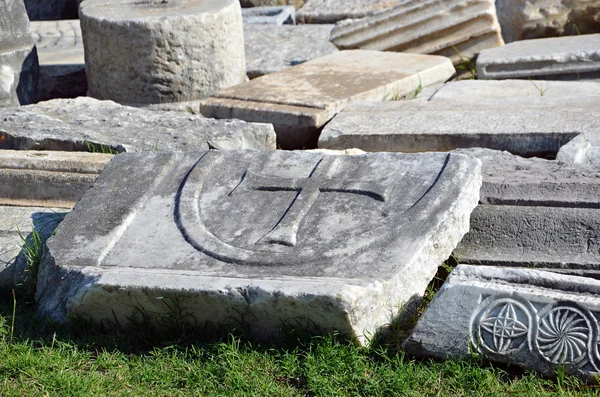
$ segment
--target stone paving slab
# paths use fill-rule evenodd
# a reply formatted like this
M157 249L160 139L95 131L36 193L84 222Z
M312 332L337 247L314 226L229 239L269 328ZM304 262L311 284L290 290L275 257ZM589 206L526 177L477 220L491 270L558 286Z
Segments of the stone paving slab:
M569 101L569 107L565 106L565 98L544 96L507 98L501 101L494 99L470 102L436 101L398 101L357 103L348 107L325 126L320 136L318 146L327 149L339 149L358 148L369 152L384 151L412 152L435 151L446 151L458 148L479 147L507 151L524 156L556 154L560 148L580 133L600 133L600 109L598 105L600 97L579 97Z
M58 98L73 98L86 95L87 89L87 81L85 69L84 51L79 20L62 20L58 21L40 21L31 23L31 28L38 53L40 69L40 74L37 89L37 101L43 101Z
M5 150L0 150L0 205L36 206L70 208L76 203L84 192L91 186L106 164L113 156L109 154L77 152Z
M212 151L201 153L137 153L114 156L92 188L87 191L48 243L49 252L41 266L37 296L40 314L62 323L68 315L80 315L93 320L114 319L125 325L137 306L151 313L164 313L167 309L157 297L176 299L198 324L208 322L218 328L230 329L237 322L245 320L252 335L260 339L276 338L283 324L314 328L320 333L338 332L360 342L394 317L402 303L408 303L422 295L441 262L445 260L468 229L469 215L477 203L481 180L478 160L461 155L437 153L413 155L386 153L357 156L336 156L317 153L276 151Z
M26 240L30 245L34 244L32 233L34 229L38 234L43 244L68 212L63 209L57 208L8 206L0 205L0 293L10 293L17 285L28 281L32 281L28 269L27 261L22 249Z
M246 83L220 91L201 103L201 113L207 117L222 118L235 118L248 121L273 123L278 136L278 145L285 149L315 148L319 129L337 113L353 102L367 100L379 100L391 94L404 95L415 91L419 85L426 86L446 81L455 72L450 60L443 57L358 50L340 52L316 59L278 72L263 76Z
M493 0L406 0L396 6L373 14L358 20L350 20L339 22L331 33L331 41L341 49L353 49L358 48L372 50L441 55L449 57L455 65L462 64L484 49L500 46L504 44L501 35Z
M275 134L271 125L247 123L239 120L210 120L201 116L175 112L153 111L123 106L110 101L101 101L91 98L82 97L74 99L57 99L15 109L0 109L0 133L4 138L0 145L0 149L38 150L89 151L88 144L94 144L95 150L102 152L102 147L118 152L131 151L196 151L210 148L223 149L275 149Z
M337 47L328 40L333 25L286 25L282 26L264 25L244 25L244 35L246 55L246 68L248 76L251 79L282 70L311 60L338 52Z
M397 5L406 0L307 0L303 7L298 10L296 14L298 23L309 24L324 24L333 23L350 18L361 18L381 10Z
M494 267L477 267L461 265L454 270L423 314L409 338L403 343L403 348L412 355L440 358L470 358L475 353L479 353L488 360L520 366L551 376L564 371L595 382L600 374L600 356L597 349L600 308L600 281L528 269L510 269Z
M497 79L524 78L556 80L577 80L600 79L600 34L526 40L510 43L502 47L492 48L482 51L476 62L478 79Z
M547 269L578 275L600 278L600 219L600 168L583 164L573 165L536 158L527 159L504 152L485 149L461 149L456 152L479 158L483 165L482 171L483 179L479 205L472 214L470 230L453 253L461 263L485 265L518 266Z

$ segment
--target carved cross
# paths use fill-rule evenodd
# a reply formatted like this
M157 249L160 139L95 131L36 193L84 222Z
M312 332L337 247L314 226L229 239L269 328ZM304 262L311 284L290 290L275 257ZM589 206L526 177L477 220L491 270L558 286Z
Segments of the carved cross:
M330 178L335 169L336 156L326 156L321 159L312 170L308 178L285 178L266 176L261 175L248 170L244 175L242 182L230 193L246 190L271 191L295 191L296 195L292 202L275 227L256 244L279 244L287 246L295 246L297 242L297 233L302 222L316 201L321 192L333 192L357 194L367 196L383 203L386 199L386 187L379 183L361 180L336 180Z

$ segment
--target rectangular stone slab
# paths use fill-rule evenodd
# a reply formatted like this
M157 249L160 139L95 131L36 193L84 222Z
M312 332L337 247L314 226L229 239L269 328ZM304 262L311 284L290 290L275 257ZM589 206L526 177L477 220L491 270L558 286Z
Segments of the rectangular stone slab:
M113 156L109 154L77 152L0 150L0 205L37 206L72 208L86 190L91 186L106 164Z
M359 103L348 107L324 127L318 142L319 148L336 149L358 148L367 151L397 151L401 152L446 151L457 148L478 147L509 151L516 154L529 156L533 155L556 154L560 148L580 133L600 133L600 97L582 97L574 99L566 107L564 97L511 97L499 100L468 102L438 101L402 101Z
M201 106L201 113L207 117L220 118L234 118L255 122L266 122L274 124L278 137L278 144L284 148L311 148L315 147L319 129L337 113L353 102L364 100L380 100L391 93L401 96L415 91L419 85L426 86L443 82L450 78L455 70L448 59L434 56L355 50L335 53L271 74L263 76L246 83L225 89L202 101Z
M263 75L273 73L305 62L314 59L338 52L337 47L329 41L329 35L334 25L284 25L280 26L266 25L244 25L244 39L246 59L246 70L249 78L253 79Z
M451 58L455 66L464 63L482 50L503 45L500 29L493 0L404 0L394 7L374 13L362 19L342 21L336 25L331 35L331 41L341 49L353 49L357 48L373 50L442 55Z
M482 161L483 182L479 205L472 214L470 230L453 253L460 262L471 264L534 267L573 274L600 278L600 170L597 166L579 164L573 165L535 158L527 159L507 153L484 149L463 149L456 152L476 157Z
M292 6L264 6L260 7L244 8L243 7L242 12L243 24L260 24L279 25L288 24L295 25L295 8Z
M564 369L567 374L573 374L593 381L600 373L600 357L598 353L598 319L600 315L600 281L581 277L563 275L530 269L512 269L493 267L477 267L461 265L454 270L423 314L409 338L404 342L403 347L409 354L439 358L468 358L478 353L488 360L521 366L551 376Z
M421 296L441 262L445 260L468 229L469 215L477 202L480 185L480 161L462 155L434 154L411 155L387 153L358 156L335 156L319 153L272 151L213 151L190 153L137 153L114 156L92 189L88 190L48 243L49 252L41 266L36 299L40 314L61 323L74 314L98 321L117 318L123 325L137 308L163 314L167 308L158 297L177 299L196 321L229 329L244 319L256 338L275 338L284 323L311 328L327 333L336 331L360 342L396 316L399 306Z
M396 5L405 0L308 0L296 13L298 22L304 24L322 24L333 23L350 18L361 18L376 12Z
M600 79L600 34L526 40L514 42L502 47L494 48L482 51L477 60L477 70L479 79L534 78L568 80Z
M586 81L571 81L539 80L531 81L514 79L516 80L470 80L452 81L442 85L422 90L417 99L429 101L461 102L468 98L468 102L477 104L483 101L493 107L491 101L519 97L542 97L563 98L565 107L571 107L581 100L588 101L590 97L596 97L596 100L600 100L600 82Z
M237 120L210 120L198 115L163 111L154 111L123 106L110 101L101 101L86 97L80 97L75 99L57 99L15 109L0 109L0 136L4 137L0 144L0 149L39 150L88 151L90 143L99 151L110 149L117 152L132 151L186 151L205 150L209 148L224 149L275 149L275 133L272 126L267 124L252 124Z

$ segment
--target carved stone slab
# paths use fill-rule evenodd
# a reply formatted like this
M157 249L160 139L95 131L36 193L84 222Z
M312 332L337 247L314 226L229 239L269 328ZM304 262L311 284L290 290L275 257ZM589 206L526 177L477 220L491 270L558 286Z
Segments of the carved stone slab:
M292 6L264 6L260 7L244 8L243 7L242 12L243 24L257 24L280 25L288 24L295 25L295 8Z
M456 72L447 57L359 50L350 50L335 53L255 79L247 83L221 90L201 102L200 112L207 117L220 118L235 118L248 121L273 123L276 131L279 145L285 149L315 148L320 128L345 107L354 102L366 100L380 100L388 95L405 95L413 92L420 86L424 87L446 81Z
M393 7L379 11L358 20L346 20L338 23L331 34L331 40L339 49L351 49L358 48L372 50L441 55L449 57L455 65L462 64L484 49L503 45L500 29L493 0L403 0Z
M537 158L528 159L505 152L476 148L456 150L456 152L476 157L482 161L483 182L479 205L472 213L470 230L453 253L461 263L506 266L517 266L540 269L550 269L554 271L600 278L600 204L598 200L600 193L600 167L584 164L569 164Z
M526 40L510 43L502 47L492 48L482 51L477 60L477 68L478 78L483 79L533 78L553 80L575 80L600 79L600 34Z
M522 366L550 376L563 367L567 372L592 380L600 374L600 356L598 348L598 339L600 312L600 281L581 277L569 276L529 269L512 269L461 265L455 269L418 322L412 334L403 344L403 348L412 354L443 358L469 358L473 352L481 354L490 360Z
M333 23L350 18L361 18L381 10L392 7L404 1L405 0L307 0L305 4L297 11L297 19L299 23L306 24L320 24Z
M480 161L462 155L434 154L411 155L387 153L350 156L275 151L212 151L200 153L140 153L115 156L95 184L76 205L48 245L50 251L41 267L37 298L41 315L65 322L68 315L80 315L99 321L116 317L124 322L139 307L150 312L163 312L168 309L156 298L177 299L197 322L229 328L243 319L258 338L275 338L283 323L314 327L323 332L337 331L359 340L393 319L400 305L422 295L440 263L446 259L467 230L470 213L477 203L480 185Z

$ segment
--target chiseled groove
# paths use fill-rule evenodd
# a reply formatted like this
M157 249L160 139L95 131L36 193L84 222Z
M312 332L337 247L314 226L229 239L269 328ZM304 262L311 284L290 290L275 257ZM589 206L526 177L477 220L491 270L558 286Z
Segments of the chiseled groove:
M422 31L425 25L430 29L425 35L443 31L453 26L447 24L443 26L438 25L445 20L445 16L451 14L455 17L461 15L468 20L479 18L479 16L491 13L490 5L486 2L479 2L466 4L463 2L441 11L437 9L422 11L425 5L414 7L408 12L371 20L362 27L353 29L352 25L348 26L346 34L340 34L338 38L333 33L331 40L337 45L343 47L364 48L376 41L390 41L389 36L397 37L408 32L402 41L412 41L419 38L414 32ZM379 48L371 47L373 49L388 49L391 43L384 47L380 43ZM412 14L416 14L419 20L415 20ZM410 39L411 34L416 37ZM471 17L475 13L477 17ZM375 30L372 25L376 25Z
M500 38L500 34L497 30L492 30L477 37L471 37L460 43L455 44L454 48L450 47L445 48L431 54L445 56L452 59L456 58L461 59L455 50L456 49L460 53L466 55L469 50L472 53L477 53L484 49L490 48L492 43L488 43L488 41L497 43Z

